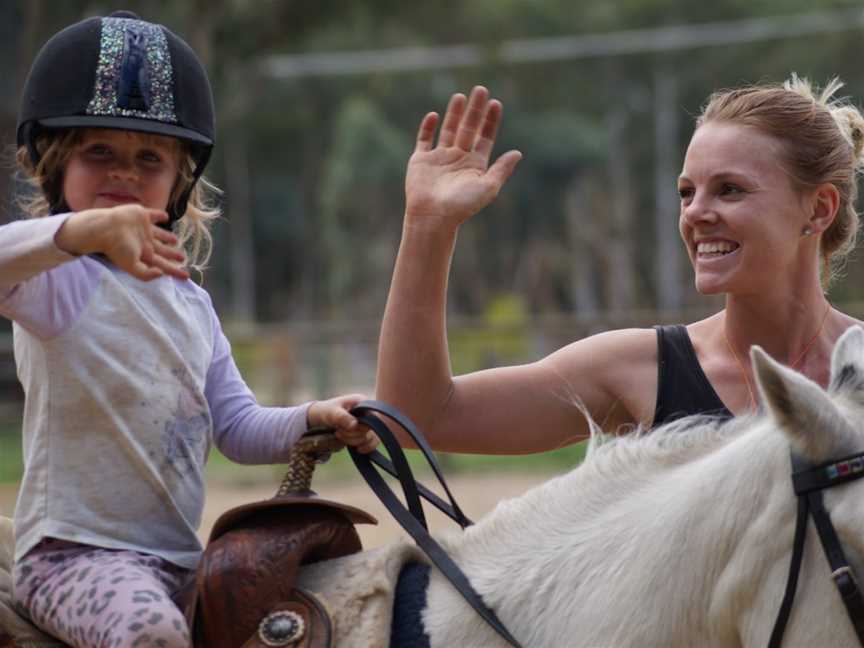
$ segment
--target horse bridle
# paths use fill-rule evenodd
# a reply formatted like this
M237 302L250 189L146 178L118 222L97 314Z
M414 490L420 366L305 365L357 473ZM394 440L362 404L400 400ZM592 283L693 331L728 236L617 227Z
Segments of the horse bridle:
M808 516L811 514L832 572L832 577L860 642L864 647L864 600L855 575L846 557L839 539L823 500L823 491L847 482L864 477L864 452L836 460L831 460L814 466L793 453L791 457L793 489L798 499L797 517L792 555L786 588L779 612L767 648L779 648L793 603L802 561L807 528Z

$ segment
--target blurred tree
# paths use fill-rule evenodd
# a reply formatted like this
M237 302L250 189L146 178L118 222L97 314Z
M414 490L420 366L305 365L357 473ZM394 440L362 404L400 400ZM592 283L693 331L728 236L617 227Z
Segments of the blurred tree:
M392 218L395 200L401 190L406 151L410 150L411 142L402 131L396 129L374 103L364 96L353 95L342 104L335 121L331 149L323 168L319 219L323 237L322 246L328 269L328 316L375 318L383 309L378 281L389 272L392 263L390 246L381 244L398 234L398 219Z
M278 0L96 1L3 0L0 4L0 80L6 92L0 103L2 143L12 145L20 85L33 54L51 33L77 19L126 7L183 34L209 65L218 107L217 148L209 174L225 189L226 219L216 226L216 254L206 283L221 311L240 320L380 316L401 224L403 171L420 117L429 109L442 110L450 93L483 82L506 104L498 151L519 147L526 157L496 203L461 232L451 286L451 310L478 315L497 297L518 291L530 313L579 312L699 303L676 235L675 177L698 110L711 90L747 81L782 80L793 70L822 82L836 74L847 80L850 95L864 99L864 73L857 64L862 24L849 19L849 30L780 36L732 45L689 44L686 49L519 63L506 62L499 45L513 40L588 37L597 45L636 42L648 29L671 28L681 39L698 32L703 24L816 12L801 23L813 29L822 24L816 13L859 7L854 0L722 0L702 5L678 0L565 0L402 3L392 0L285 2ZM262 67L266 56L476 44L481 57L471 66L441 65L429 70L275 79ZM853 262L834 299L862 299L862 264ZM9 205L10 182L4 177L0 197Z

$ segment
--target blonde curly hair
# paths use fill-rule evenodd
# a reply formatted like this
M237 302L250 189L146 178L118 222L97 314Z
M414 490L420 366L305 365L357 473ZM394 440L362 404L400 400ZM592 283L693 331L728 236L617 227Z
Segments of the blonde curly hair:
M835 77L821 91L806 80L793 73L785 83L752 85L717 92L711 95L697 120L697 127L711 121L722 121L749 126L774 137L781 143L785 154L781 164L799 190L816 187L824 183L834 184L841 196L838 211L833 222L821 237L820 250L822 262L821 274L823 287L827 288L840 273L850 252L854 248L859 224L859 217L856 207L858 192L857 176L864 167L864 118L859 110L846 99L834 97L843 84Z
M17 197L16 202L27 217L32 218L47 216L52 212L48 193L59 193L65 167L74 149L82 141L86 128L47 130L35 144L41 159L35 167L25 146L16 151L16 163L31 191ZM175 232L187 255L187 264L189 268L201 273L205 270L212 251L212 236L210 229L212 222L222 214L217 202L221 190L202 176L194 186L189 196L185 212L175 225ZM193 180L195 159L181 140L175 140L178 144L180 160L178 176L168 203L173 204L189 187Z

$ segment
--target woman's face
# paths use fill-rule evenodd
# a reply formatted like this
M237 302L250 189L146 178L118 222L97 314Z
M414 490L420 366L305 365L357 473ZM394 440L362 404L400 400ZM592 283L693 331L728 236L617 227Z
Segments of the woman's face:
M802 233L809 216L806 198L794 188L790 178L781 167L781 144L775 138L752 128L727 122L708 122L697 129L689 145L678 184L680 199L679 230L695 272L696 289L702 294L731 293L758 293L769 290L785 277L794 276L806 261L801 245Z
M63 195L68 206L73 211L135 203L158 209L166 209L178 174L179 162L179 146L174 138L120 130L104 129L88 129L74 149L65 167L63 181Z

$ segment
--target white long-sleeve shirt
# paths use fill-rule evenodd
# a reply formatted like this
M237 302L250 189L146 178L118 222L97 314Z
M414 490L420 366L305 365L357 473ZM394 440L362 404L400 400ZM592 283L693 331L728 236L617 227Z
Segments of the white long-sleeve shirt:
M15 360L26 395L23 428L25 471L15 512L16 561L45 536L110 548L129 549L155 554L183 567L194 568L202 550L196 534L204 503L203 470L212 442L230 459L244 463L277 463L285 460L291 447L305 431L308 403L298 407L268 408L259 406L238 371L208 294L193 282L164 277L148 282L138 280L97 256L74 257L58 249L53 239L68 214L11 223L0 228L0 314L13 320Z

